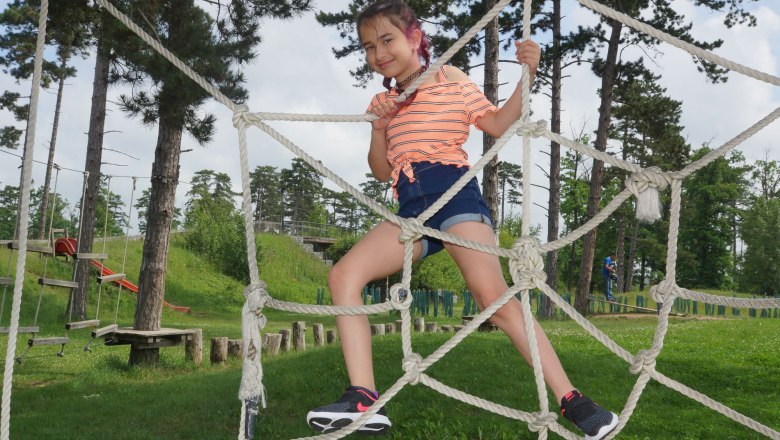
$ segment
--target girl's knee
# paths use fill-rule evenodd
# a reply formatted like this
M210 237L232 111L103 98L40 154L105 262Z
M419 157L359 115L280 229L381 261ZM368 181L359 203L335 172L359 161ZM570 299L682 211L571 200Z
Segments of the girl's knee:
M332 267L328 275L328 284L334 303L339 303L348 299L352 295L354 295L354 286L360 284L355 271L350 269L347 265L337 263L337 264Z

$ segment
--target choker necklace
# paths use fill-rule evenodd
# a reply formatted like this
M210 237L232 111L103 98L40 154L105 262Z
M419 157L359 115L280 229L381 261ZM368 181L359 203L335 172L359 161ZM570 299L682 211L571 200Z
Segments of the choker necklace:
M407 86L416 79L420 77L426 70L428 66L422 66L409 76L401 81L396 81L395 87L401 94Z

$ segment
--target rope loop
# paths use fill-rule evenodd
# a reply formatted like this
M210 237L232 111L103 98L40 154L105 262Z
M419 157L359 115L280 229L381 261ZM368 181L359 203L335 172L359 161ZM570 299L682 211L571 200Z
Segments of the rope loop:
M250 123L248 116L250 109L246 104L242 104L237 106L232 118L233 126L237 128L241 125Z
M538 432L549 428L549 426L557 421L557 416L555 413L547 411L549 412L537 412L531 413L532 419L528 424L528 429L533 432Z
M541 137L546 134L547 128L547 120L539 120L535 122L529 122L524 124L516 130L517 135L522 136L530 136L536 138Z
M546 283L546 273L544 270L544 262L541 255L538 241L533 236L522 236L513 245L514 256L509 259L509 266L515 283L523 290L528 290Z
M657 285L651 287L650 292L651 297L656 303L661 304L668 301L672 301L682 293L681 289L676 284L673 280L669 280L665 279Z
M409 290L405 288L403 284L397 283L390 287L389 295L390 293L390 301L395 310L404 310L409 309L412 303L413 297L409 294Z
M417 385L419 382L421 371L419 370L419 366L423 360L422 356L417 353L412 353L403 359L402 367L405 372L409 375L409 385Z
M655 369L656 363L656 355L652 352L648 350L639 350L635 356L629 370L633 374L638 374L643 371L651 372Z
M424 226L418 219L414 218L409 218L402 222L400 226L401 228L401 232L399 235L399 241L404 243L407 241L415 241L421 238L422 236L421 230Z

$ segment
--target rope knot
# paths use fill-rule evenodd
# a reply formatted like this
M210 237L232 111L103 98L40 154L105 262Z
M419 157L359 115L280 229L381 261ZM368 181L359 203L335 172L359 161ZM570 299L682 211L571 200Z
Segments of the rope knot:
M516 240L512 247L515 255L509 259L510 270L514 281L523 290L528 290L537 287L546 283L546 273L544 270L544 262L541 255L538 242L533 236L523 236Z
M528 122L524 124L519 127L516 133L521 136L530 136L535 138L543 136L547 130L547 122L544 120L539 120L535 122Z
M669 280L665 279L657 285L651 287L650 292L650 296L656 303L661 304L668 301L672 301L682 293L680 289L673 280Z
M625 182L626 188L630 190L637 199L636 217L641 221L649 222L651 223L661 218L661 207L659 195L659 191L665 190L671 181L671 177L665 173L658 167L650 167L636 172L626 178Z
M246 104L238 105L233 115L232 120L234 127L238 128L242 124L246 124L250 122L248 116L250 109Z
M416 353L412 353L403 359L402 367L405 372L409 375L409 385L417 385L419 382L419 377L421 373L419 367L422 362L422 356Z
M557 419L557 415L552 412L535 412L531 414L532 420L528 424L528 429L533 432L538 432L548 428L551 424L555 423Z
M409 218L404 220L401 224L401 232L399 235L399 241L404 243L407 241L415 241L421 238L422 236L421 230L424 226L418 219L414 218Z
M413 297L409 293L409 289L406 289L401 283L397 283L390 287L390 301L393 307L397 310L403 310L408 309L412 303Z
M639 350L635 356L629 370L633 374L638 374L643 371L653 371L656 365L655 354L648 350Z

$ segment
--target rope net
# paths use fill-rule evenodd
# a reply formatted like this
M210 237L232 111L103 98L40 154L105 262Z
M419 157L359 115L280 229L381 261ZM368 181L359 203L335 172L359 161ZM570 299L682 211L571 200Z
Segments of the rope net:
M654 167L645 168L548 131L545 121L531 122L528 67L524 66L521 81L523 96L521 117L497 141L441 198L418 217L406 219L399 217L348 183L266 123L270 121L359 122L372 121L372 115L332 115L255 112L232 101L119 11L107 0L95 1L200 86L233 112L233 123L238 132L243 203L250 283L243 292L246 299L242 312L242 327L244 346L243 372L239 394L242 406L238 439L251 439L258 407L266 405L262 377L260 330L265 326L264 307L293 312L326 315L354 315L371 314L400 310L404 374L359 418L341 430L307 439L339 439L355 431L407 385L423 384L445 395L494 413L523 422L543 440L551 430L565 439L580 439L557 422L557 413L549 411L547 395L534 329L529 297L529 289L538 289L594 338L627 363L632 374L639 376L620 414L618 427L606 438L610 439L619 434L630 418L648 382L652 379L772 439L780 440L780 433L659 372L655 367L665 339L670 311L676 297L713 304L764 309L780 307L780 299L743 299L722 297L681 288L675 282L682 180L714 160L722 156L780 117L780 107L715 150L679 171L664 171ZM250 125L259 128L363 204L402 229L399 239L405 246L402 281L391 287L388 301L380 304L349 307L299 304L273 299L259 276L252 215L246 133ZM624 190L611 200L604 209L575 231L554 241L542 245L529 235L530 215L530 173L524 173L523 228L521 237L509 249L481 244L425 227L424 223L440 209L516 135L523 136L523 170L531 167L530 138L542 137L629 172ZM551 287L547 285L542 254L570 244L598 226L633 195L637 198L638 211L644 219L658 218L658 191L671 190L671 200L666 275L664 280L651 288L652 299L662 304L652 345L633 354L621 347L581 315ZM443 345L424 358L413 350L411 335L411 288L413 242L424 235L508 259L513 283L500 298L488 306ZM450 351L517 294L520 294L540 406L538 412L528 412L496 404L448 386L427 375L425 371ZM26 145L23 174L19 254L3 389L1 439L8 439L11 382L26 246L27 218L33 138L31 134ZM592 0L577 0L581 5L703 59L779 87L780 78L746 67L685 42ZM511 0L500 0L483 18L470 29L397 99L404 100L508 5ZM45 30L47 1L42 0L36 67L38 75ZM530 37L531 0L524 0L523 38ZM37 107L37 89L34 85L31 101L29 133L33 134Z

